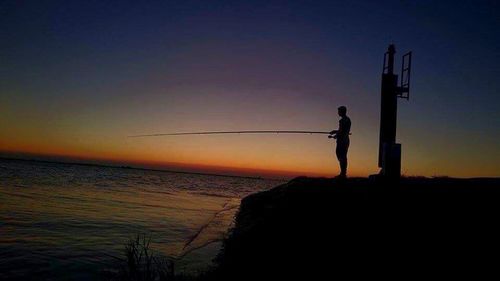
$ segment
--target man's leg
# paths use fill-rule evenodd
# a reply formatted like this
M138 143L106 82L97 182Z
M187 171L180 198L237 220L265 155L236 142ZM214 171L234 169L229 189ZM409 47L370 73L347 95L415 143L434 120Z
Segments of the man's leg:
M346 177L347 173L347 164L348 166L347 157L347 153L345 153L340 160L341 176Z
M347 155L349 144L348 142L344 143L337 143L336 153L339 161L340 167L341 173L340 171L340 176L342 177L346 177L347 175L347 168L348 164Z
M336 155L339 162L340 167L340 171L341 171L339 176L344 177L346 176L347 168L347 160L346 156L347 154L344 145L337 143L336 151Z

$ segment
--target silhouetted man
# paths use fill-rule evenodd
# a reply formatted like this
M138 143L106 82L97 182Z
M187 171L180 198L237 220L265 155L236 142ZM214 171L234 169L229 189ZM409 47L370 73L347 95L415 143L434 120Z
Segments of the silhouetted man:
M335 138L337 143L336 150L336 155L338 159L340 166L340 173L339 178L346 178L347 174L347 164L348 166L347 158L347 154L350 142L349 137L350 132L351 124L350 118L346 114L348 109L344 106L340 106L338 109L338 114L341 118L339 121L339 126L338 130L334 130L330 132L329 138Z

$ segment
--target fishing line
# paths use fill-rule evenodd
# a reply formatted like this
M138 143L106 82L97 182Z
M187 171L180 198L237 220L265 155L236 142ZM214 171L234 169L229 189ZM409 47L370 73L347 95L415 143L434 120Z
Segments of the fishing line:
M321 131L313 131L291 130L245 130L241 131L212 131L190 132L181 132L169 133L149 134L137 135L127 136L132 138L141 137L150 137L171 136L194 135L206 135L229 134L312 134L321 134L330 135L331 132Z

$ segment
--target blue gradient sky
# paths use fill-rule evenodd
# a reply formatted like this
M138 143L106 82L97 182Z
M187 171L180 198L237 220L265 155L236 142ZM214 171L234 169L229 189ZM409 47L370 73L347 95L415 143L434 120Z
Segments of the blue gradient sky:
M500 59L500 5L495 1L372 1L146 1L1 1L0 9L0 150L3 154L28 153L162 165L218 166L241 169L291 171L296 174L336 174L338 170L332 142L317 136L229 136L180 138L126 139L126 135L158 132L247 129L296 129L331 130L337 126L336 107L347 104L353 124L350 164L352 174L364 175L376 173L382 57L389 43L396 43L398 57L410 49L414 52L411 100L399 102L398 141L403 144L403 172L410 175L500 176L500 96Z

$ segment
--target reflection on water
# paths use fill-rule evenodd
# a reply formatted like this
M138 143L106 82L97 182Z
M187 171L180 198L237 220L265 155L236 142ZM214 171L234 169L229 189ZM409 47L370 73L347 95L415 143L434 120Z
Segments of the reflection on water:
M94 280L104 268L112 266L117 260L113 257L122 256L124 242L139 232L152 235L152 248L164 254L178 259L177 265L181 270L192 271L207 265L220 246L218 242L227 230L239 205L240 198L250 193L276 186L279 182L266 180L117 168L8 160L0 160L0 278L12 277L37 280L49 279L54 280Z

